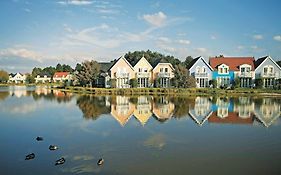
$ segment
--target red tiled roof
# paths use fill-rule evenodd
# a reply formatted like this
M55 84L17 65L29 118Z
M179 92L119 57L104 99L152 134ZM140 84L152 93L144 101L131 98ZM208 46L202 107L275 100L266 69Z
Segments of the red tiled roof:
M217 70L217 67L222 64L227 64L225 65L229 66L229 70L234 71L238 71L240 65L245 64L251 65L253 71L254 69L254 57L210 57L209 61L211 66L214 70Z
M63 77L67 77L65 76L69 75L69 72L56 72L53 77L59 78Z
M229 112L227 117L223 118L221 118L217 116L217 112L213 112L211 116L208 118L208 122L215 123L224 123L241 124L252 124L254 120L252 113L251 116L248 118L242 118L238 116L238 113L234 112Z

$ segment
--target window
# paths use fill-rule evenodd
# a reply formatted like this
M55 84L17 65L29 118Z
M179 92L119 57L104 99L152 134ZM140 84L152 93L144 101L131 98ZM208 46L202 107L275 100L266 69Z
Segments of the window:
M148 69L146 68L144 68L144 72L148 72Z
M137 71L142 72L142 68L138 68L140 69Z
M203 74L204 73L206 72L206 68L204 66L202 69Z
M228 73L228 72L227 68L224 68L224 73Z
M160 68L160 72L163 72L163 68Z
M269 73L273 73L273 67L269 67Z
M165 68L165 72L168 72L168 68Z
M199 73L200 71L200 67L196 67L196 73Z
M264 67L264 74L267 74L268 70L268 68L266 67Z

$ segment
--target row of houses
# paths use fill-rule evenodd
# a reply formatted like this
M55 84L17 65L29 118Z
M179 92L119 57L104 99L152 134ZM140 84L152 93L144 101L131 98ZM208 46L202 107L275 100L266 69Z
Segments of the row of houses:
M258 59L256 61L254 57L228 57L221 56L217 57L209 57L209 63L207 63L203 57L199 57L194 59L188 68L189 68L190 75L194 76L196 80L197 87L209 87L211 81L216 80L217 84L217 87L227 87L235 84L235 79L237 79L240 81L240 86L248 88L249 87L254 87L257 79L261 81L263 87L269 88L273 87L279 83L280 85L281 73L281 68L270 56L266 56Z
M52 77L48 74L40 74L35 77L35 83L49 83L53 82L57 83L67 81L71 81L73 79L73 75L72 75L68 72L56 72ZM9 73L9 78L8 83L17 83L15 84L21 83L25 83L26 81L27 76L26 74L18 73L14 73L16 74L11 73L10 75Z
M239 81L240 86L245 88L254 87L256 84L256 80L260 80L263 87L267 88L271 88L280 83L281 77L281 68L269 55L255 60L255 57L226 57L222 56L214 57L210 57L208 62L201 56L192 60L188 67L189 75L193 76L196 80L196 86L199 88L205 88L215 85L212 82L216 81L216 87L229 87L233 85ZM151 87L171 87L171 80L175 77L174 70L175 70L172 64L161 60L153 66L150 64L144 56L137 61L135 65L131 65L123 55L113 64L101 63L102 71L99 78L96 83L100 87L131 88L131 79L136 79L138 88ZM56 72L53 77L45 74L35 76L35 83L57 82L61 82L73 80L73 76L68 72ZM16 74L10 74L9 82L20 83L25 81L26 77L25 75L18 73Z
M281 75L281 67L269 56L262 57L257 60L253 57L225 57L221 55L221 56L209 58L209 64L202 56L195 58L188 66L189 74L196 79L196 86L199 88L203 88L210 87L212 81L216 81L217 87L228 87L234 85L236 78L240 81L240 86L245 88L254 87L257 79L260 79L262 86L271 88L280 83ZM151 66L144 56L133 66L123 57L120 57L112 66L109 70L109 74L106 80L110 80L115 79L117 88L126 88L130 87L129 80L134 78L137 79L138 87L170 87L172 78L174 78L174 67L169 63L160 62L154 66L156 67ZM110 83L105 83L105 87L110 87Z

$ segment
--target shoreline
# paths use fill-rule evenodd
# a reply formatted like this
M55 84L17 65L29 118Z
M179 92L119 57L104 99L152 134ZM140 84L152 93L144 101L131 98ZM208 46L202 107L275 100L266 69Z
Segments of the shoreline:
M51 89L62 90L60 91L81 94L107 95L157 95L180 96L218 96L222 95L229 96L241 96L239 95L248 96L256 96L256 95L265 97L269 96L270 97L281 97L281 90L265 89L244 89L224 90L220 89L202 88L146 88L126 88L122 89L116 88L101 88L79 87L75 87L72 86L68 87L48 87Z
M53 90L59 90L65 92L80 94L108 95L157 95L180 96L219 96L223 95L228 96L241 96L239 95L248 96L256 96L256 95L264 97L281 97L281 90L267 89L261 89L239 88L231 90L220 89L206 88L95 88L75 86L71 86L63 87L56 84L17 84L0 84L0 87L19 86L24 86L31 87L29 86L42 87L47 88Z

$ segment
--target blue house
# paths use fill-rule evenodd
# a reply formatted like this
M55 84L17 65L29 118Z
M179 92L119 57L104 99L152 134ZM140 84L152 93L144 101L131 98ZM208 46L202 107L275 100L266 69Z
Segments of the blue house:
M251 87L254 81L254 58L252 57L228 57L221 56L217 57L211 57L209 61L211 66L213 69L213 79L217 81L217 87L227 87L235 84L234 83L235 78L238 78L242 87Z
M207 63L203 57L200 56L192 60L192 62L190 63L188 68L189 70L190 75L194 77L196 80L196 84L198 88L210 87L209 86L209 81L212 80L212 72L213 70L211 66Z

